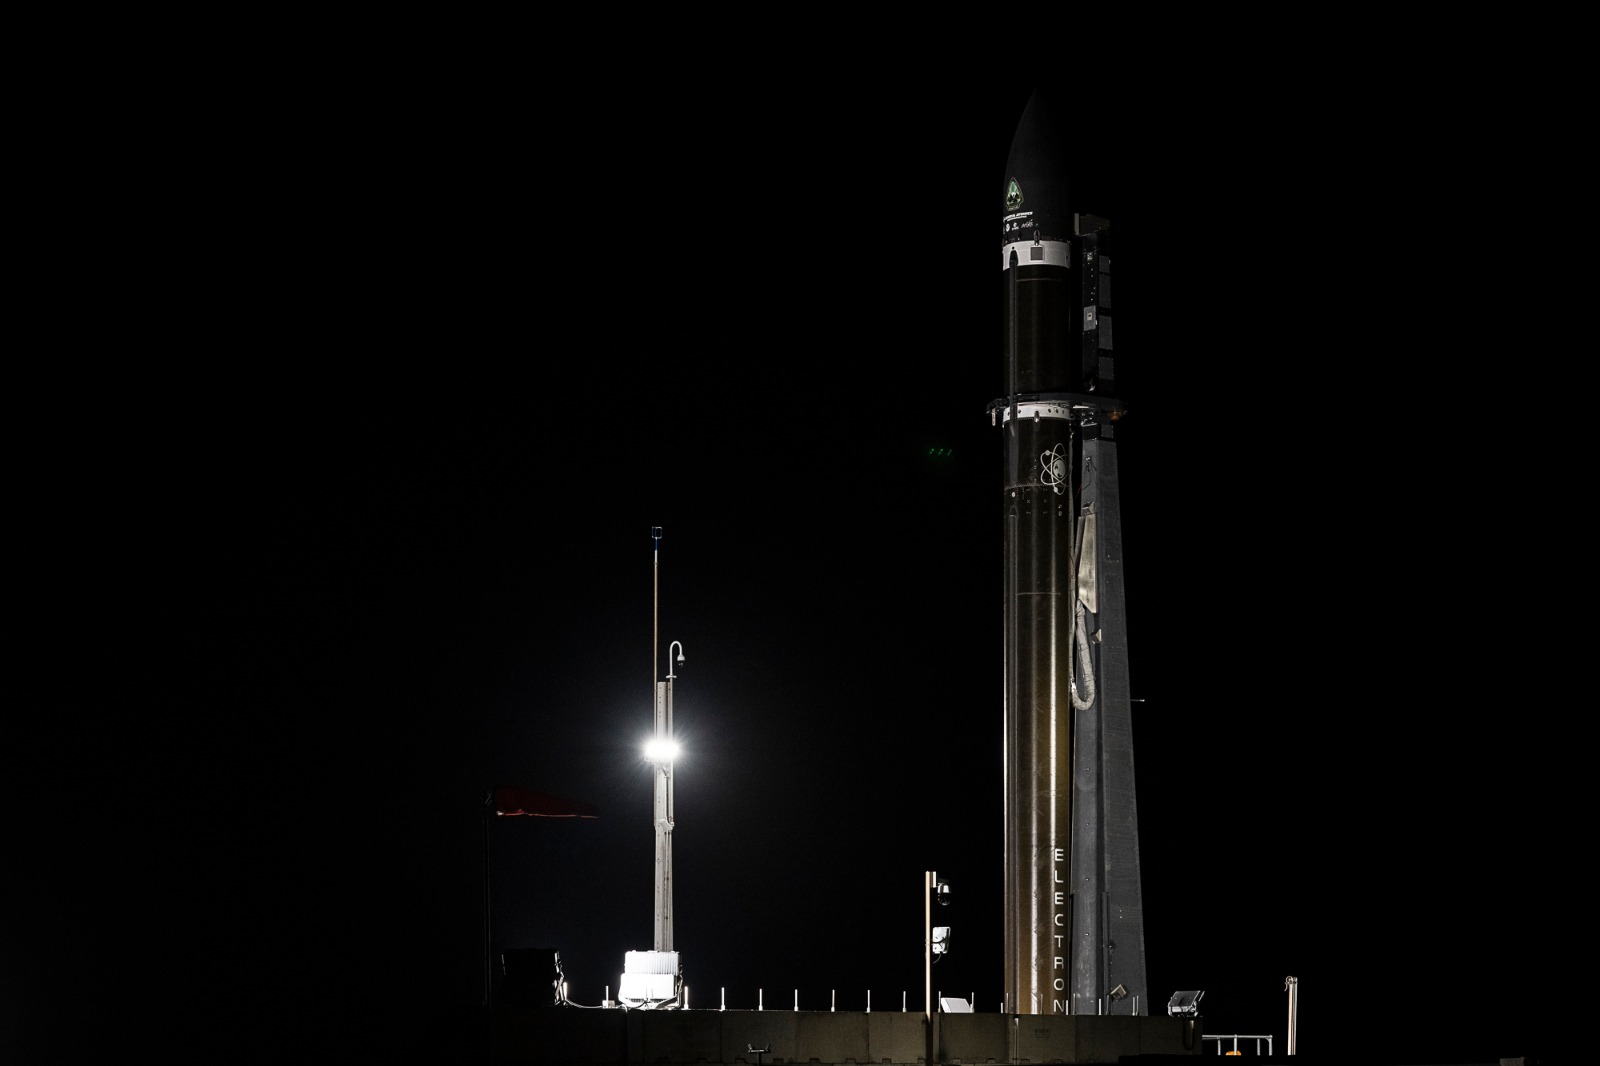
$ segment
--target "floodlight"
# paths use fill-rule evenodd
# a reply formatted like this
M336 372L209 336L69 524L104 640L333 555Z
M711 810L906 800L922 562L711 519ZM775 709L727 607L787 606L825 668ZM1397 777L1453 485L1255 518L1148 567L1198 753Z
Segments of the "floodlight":
M653 738L646 743L644 751L647 761L658 764L669 764L675 761L679 753L679 748L676 742L670 739Z
M1106 994L1111 1000L1115 1001L1124 998L1128 995L1128 991L1123 984L1120 983Z
M1200 990L1175 992L1169 1001L1168 1008L1168 1016L1197 1016L1199 1004L1204 992Z
M951 933L951 927L932 927L932 950L934 954L945 954L949 949Z

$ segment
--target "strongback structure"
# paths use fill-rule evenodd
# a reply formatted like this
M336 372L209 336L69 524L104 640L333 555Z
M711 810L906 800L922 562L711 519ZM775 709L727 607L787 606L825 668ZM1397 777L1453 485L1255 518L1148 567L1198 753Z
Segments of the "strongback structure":
M1043 99L1036 92L1017 126L1007 163L1002 250L1006 394L988 409L1003 435L1004 578L1005 1002L1009 1014L1145 1014L1148 1009L1132 745L1115 429L1124 408L1117 397L1111 336L1110 222L1069 211L1062 143Z

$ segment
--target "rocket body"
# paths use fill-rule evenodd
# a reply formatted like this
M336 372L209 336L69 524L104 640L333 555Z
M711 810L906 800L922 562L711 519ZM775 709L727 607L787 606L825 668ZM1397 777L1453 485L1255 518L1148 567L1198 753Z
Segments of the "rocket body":
M1002 294L1005 328L1005 393L989 410L1003 437L1006 1010L1016 1014L1143 1014L1147 1005L1123 596L1115 422L1122 414L1111 357L1109 223L1069 212L1062 143L1043 99L1036 93L1020 120L1007 162L1002 247Z

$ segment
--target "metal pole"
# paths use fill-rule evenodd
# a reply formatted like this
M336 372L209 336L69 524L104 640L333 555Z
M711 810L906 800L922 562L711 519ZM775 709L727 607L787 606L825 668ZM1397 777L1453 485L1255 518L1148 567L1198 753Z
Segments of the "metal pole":
M491 792L485 799L483 815L484 889L484 993L483 1004L486 1008L491 1005L492 971L491 925L490 848L489 825L491 808L493 801Z
M659 676L657 655L659 639L658 634L659 580L659 542L662 536L662 527L652 527L653 549L653 604L652 627L652 686Z
M932 959L932 905L936 876L935 871L926 871L925 876L924 907L925 985L924 992L925 1013L926 1063L931 1066L934 1060L934 1049L931 971Z
M931 1018L932 1005L931 998L932 991L931 976L932 953L931 946L931 919L932 896L935 874L932 870L925 873L924 912L924 921L923 926L925 954L925 986L924 990L925 1016Z
M1298 978L1294 976L1287 976L1285 987L1288 994L1287 1052L1291 1056L1297 1054L1297 998Z
M664 895L664 937L662 950L674 951L673 928L673 909L674 905L672 836L675 825L674 800L674 762L670 760L666 763L665 858L663 887ZM669 672L666 684L666 738L669 745L675 743L673 723L673 674L669 660Z
M653 811L655 852L654 875L654 929L653 948L658 952L670 950L670 934L668 930L668 852L670 845L667 817L667 770L665 762L655 761L652 765L653 787ZM665 711L667 682L656 682L653 742L657 747L654 759L659 760L663 757L660 748L665 742Z
M655 850L653 948L657 951L663 951L663 881L664 869L663 846L664 793L661 766L653 763L653 817ZM659 608L659 543L662 532L661 527L652 527L653 551L652 570L652 701L654 712L653 740L657 746L662 742L663 711L661 685L658 680Z

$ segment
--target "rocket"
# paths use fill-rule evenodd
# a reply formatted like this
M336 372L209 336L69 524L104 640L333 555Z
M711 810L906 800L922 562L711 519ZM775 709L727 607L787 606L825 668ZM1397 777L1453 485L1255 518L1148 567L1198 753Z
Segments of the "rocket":
M988 411L1003 440L1005 1010L1012 1014L1148 1014L1127 651L1116 427L1125 410L1117 394L1111 330L1111 222L1069 209L1066 150L1045 98L1035 91L1018 122L1007 159L1003 201L1004 394Z

